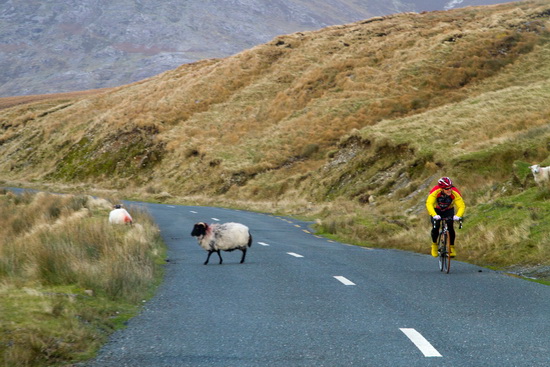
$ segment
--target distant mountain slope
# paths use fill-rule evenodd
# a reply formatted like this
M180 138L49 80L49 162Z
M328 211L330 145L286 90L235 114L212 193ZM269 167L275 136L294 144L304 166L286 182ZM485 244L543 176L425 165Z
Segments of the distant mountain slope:
M36 1L2 0L0 4L0 97L72 91L117 86L140 80L187 63L206 58L225 57L270 40L277 35L323 28L329 25L343 24L380 15L409 11L439 10L462 6L491 4L502 2L498 0L448 0L444 1L422 0L388 1L354 0L261 0L173 1L151 2L136 0L122 0L112 1L98 0Z

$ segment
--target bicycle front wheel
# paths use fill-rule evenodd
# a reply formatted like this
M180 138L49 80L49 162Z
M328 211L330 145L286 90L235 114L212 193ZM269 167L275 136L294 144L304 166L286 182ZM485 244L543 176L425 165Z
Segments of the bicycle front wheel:
M438 243L438 250L439 254L438 258L439 266L439 270L443 272L449 272L449 265L450 267L449 258L450 260L447 243L448 241L448 235L449 234L445 233L440 236Z
M450 271L451 256L450 241L451 240L447 239L446 248L446 273L448 274Z

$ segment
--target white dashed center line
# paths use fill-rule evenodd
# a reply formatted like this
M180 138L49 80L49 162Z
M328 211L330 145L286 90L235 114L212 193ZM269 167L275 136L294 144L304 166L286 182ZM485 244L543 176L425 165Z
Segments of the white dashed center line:
M215 221L220 221L220 219L216 218L210 218Z
M346 278L342 276L334 276L335 280L336 279L345 285L357 285Z
M287 254L298 258L303 258L303 256L299 254L291 252L287 252Z
M399 328L417 347L424 355L426 357L443 357L417 330L410 328Z
M263 242L259 242L257 243L263 246L271 246L268 244Z

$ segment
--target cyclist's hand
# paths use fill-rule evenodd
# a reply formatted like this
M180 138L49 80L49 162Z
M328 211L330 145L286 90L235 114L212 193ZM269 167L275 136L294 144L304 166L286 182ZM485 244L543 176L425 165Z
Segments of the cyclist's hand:
M436 220L440 220L441 218L441 216L440 215L437 215L433 216L433 219Z
M454 221L458 221L462 219L461 217L455 215L453 218Z

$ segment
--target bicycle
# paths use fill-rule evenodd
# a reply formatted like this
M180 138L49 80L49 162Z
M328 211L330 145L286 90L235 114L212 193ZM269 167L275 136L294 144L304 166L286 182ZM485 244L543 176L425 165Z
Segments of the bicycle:
M442 218L438 220L434 220L433 225L435 229L438 221L442 222L440 232L438 236L437 242L438 250L438 255L439 271L449 273L450 271L451 254L450 243L450 236L448 232L448 228L447 223L448 220L453 220L452 216L451 218ZM459 229L463 228L462 227L462 219L459 220Z

